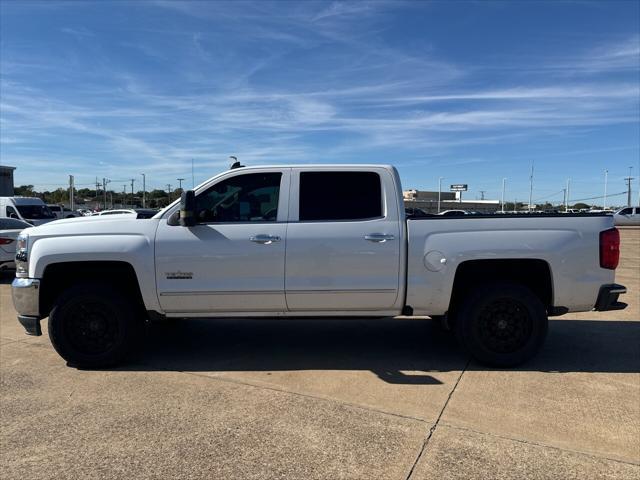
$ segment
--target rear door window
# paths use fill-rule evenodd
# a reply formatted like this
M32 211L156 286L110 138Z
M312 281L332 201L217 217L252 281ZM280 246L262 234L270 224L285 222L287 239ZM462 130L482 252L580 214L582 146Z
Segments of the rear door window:
M300 172L299 221L321 221L364 220L383 217L383 208L381 182L378 174L374 172Z

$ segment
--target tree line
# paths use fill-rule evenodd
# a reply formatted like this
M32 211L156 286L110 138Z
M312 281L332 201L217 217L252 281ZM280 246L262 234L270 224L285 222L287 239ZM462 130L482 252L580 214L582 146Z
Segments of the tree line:
M102 208L111 208L112 205L133 207L137 208L142 207L143 192L141 190L134 193L133 198L130 191L126 193L107 189L106 194L106 206L104 205L105 199L105 191L85 188L74 189L74 200L76 208L80 208L84 205L88 204L93 205L97 204ZM34 189L34 185L22 185L14 188L14 194L17 196L36 197L41 198L46 204L62 204L69 207L70 201L70 189L59 188L54 190L38 191ZM170 192L159 189L153 189L145 193L146 203L146 208L163 208L180 196L182 189L175 189Z

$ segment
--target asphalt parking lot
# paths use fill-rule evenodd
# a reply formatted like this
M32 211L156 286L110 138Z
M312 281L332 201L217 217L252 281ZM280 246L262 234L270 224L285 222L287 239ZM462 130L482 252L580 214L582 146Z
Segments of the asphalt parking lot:
M516 370L493 370L470 361L448 334L441 332L433 322L407 319L361 320L199 320L156 326L149 335L143 351L125 368L87 372L67 367L51 346L48 337L27 337L17 322L10 296L10 277L4 277L0 289L1 454L0 469L2 479L83 478L245 478L365 479L570 478L640 478L640 228L622 228L622 257L616 280L628 287L626 311L572 314L552 319L545 348L535 360Z

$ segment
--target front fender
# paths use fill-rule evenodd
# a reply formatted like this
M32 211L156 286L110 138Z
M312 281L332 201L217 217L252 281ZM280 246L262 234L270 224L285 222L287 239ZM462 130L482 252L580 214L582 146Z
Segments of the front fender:
M145 306L147 310L159 310L155 288L154 249L153 240L142 234L89 234L76 236L61 236L38 238L32 244L29 255L29 278L42 278L45 270L50 265L63 262L104 261L116 261L129 263L133 268L137 277Z

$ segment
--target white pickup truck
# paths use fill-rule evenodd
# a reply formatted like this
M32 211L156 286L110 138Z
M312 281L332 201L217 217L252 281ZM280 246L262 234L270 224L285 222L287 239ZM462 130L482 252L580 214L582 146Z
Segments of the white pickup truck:
M479 361L498 366L514 366L531 358L540 348L547 334L548 317L574 311L622 309L627 305L617 300L626 288L613 282L619 256L619 236L610 215L482 216L405 218L401 185L395 167L374 165L249 166L226 171L205 182L150 219L121 218L67 219L25 230L20 236L16 258L17 274L12 286L13 303L28 334L41 335L40 319L48 316L48 332L54 348L71 365L89 368L116 364L133 350L145 321L170 317L341 317L430 316L444 318L464 346Z

